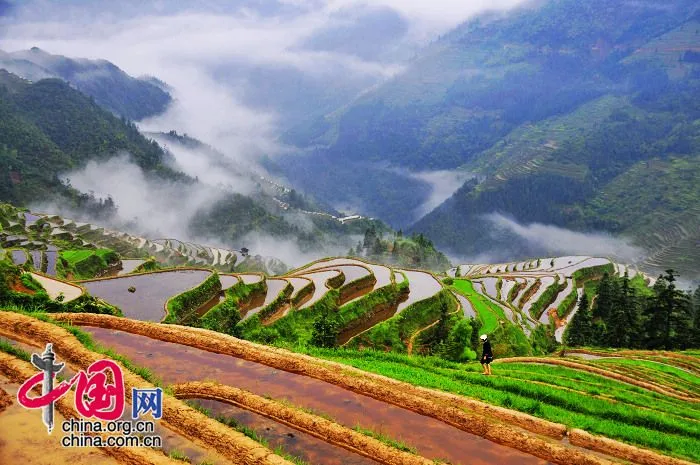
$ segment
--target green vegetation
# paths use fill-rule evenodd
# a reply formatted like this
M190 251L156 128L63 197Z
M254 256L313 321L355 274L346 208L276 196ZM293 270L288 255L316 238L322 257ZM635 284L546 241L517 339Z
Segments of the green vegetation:
M676 286L676 274L669 269L666 274L659 278L651 291L640 286L639 280L634 285L627 275L620 278L612 277L606 273L597 285L595 302L592 309L588 310L589 302L588 295L584 294L579 304L579 310L574 317L566 335L567 344L578 346L598 346L655 349L683 349L691 347L700 347L700 310L700 303L696 296L700 295L700 291L696 291L695 295L681 291Z
M494 365L494 376L481 376L479 365L454 363L435 357L408 356L384 351L308 348L304 352L314 356L347 364L360 369L391 377L412 384L441 390L479 399L491 404L517 410L566 425L571 428L579 428L626 442L658 450L666 454L693 460L700 460L700 451L696 446L700 436L697 429L697 422L700 417L700 407L604 377L563 367L511 363Z
M235 327L241 319L238 303L232 298L227 295L224 301L216 305L200 318L198 325L203 328L235 336L239 335Z
M562 318L569 314L575 305L577 300L578 294L576 283L575 280L572 291L568 294L557 308L557 313L560 318Z
M110 249L80 249L76 250L61 250L60 256L68 266L68 270L73 270L74 279L89 279L94 277L119 261L119 255Z
M23 273L22 269L5 260L0 260L0 305L4 308L11 308L34 309L50 313L59 312L94 313L107 314L121 316L119 309L108 304L102 300L85 294L69 302L64 302L57 300L52 300L38 282L31 278L27 273ZM26 293L17 290L20 284L28 288L32 293Z
M168 313L164 321L165 323L188 324L194 321L197 317L196 313L199 308L218 294L221 290L221 283L217 272L213 272L206 280L194 288L184 292L170 299L166 304Z
M413 454L417 454L417 449L413 446L408 445L400 440L396 440L382 433L367 429L357 425L353 429L358 432L365 435L373 438L385 444L404 452L407 452Z
M376 325L369 330L354 338L348 346L353 347L360 347L386 348L394 351L406 351L409 340L415 333L438 320L442 316L454 313L457 309L457 303L453 295L447 290L443 289L435 296L416 302L404 309L398 314ZM451 319L450 323L457 323Z
M456 279L454 282L454 288L469 300L477 314L482 324L482 331L487 334L492 333L499 325L499 320L506 321L505 316L500 308L487 297L482 294L475 291L472 282L466 279Z
M0 339L0 351L11 355L17 358L26 362L30 362L31 358L31 355L25 351L12 345L10 343Z
M33 200L43 201L58 197L68 206L74 206L97 216L105 217L113 214L115 207L111 199L103 202L88 194L81 194L67 184L62 184L56 175L83 165L90 159L104 159L125 151L130 154L132 160L147 171L171 179L185 179L164 165L165 154L158 146L141 135L135 125L119 119L64 82L56 79L45 79L32 84L2 70L0 74L0 166L6 167L7 176L0 177L0 199L24 205Z
M548 306L554 302L559 292L563 291L566 286L566 282L559 283L559 275L556 275L554 283L547 287L537 300L533 302L529 309L531 316L536 319L539 319L543 312L547 310Z
M424 269L442 272L451 266L447 257L436 249L434 245L428 238L421 234L405 237L401 231L385 238L383 231L373 226L365 231L364 238L355 248L351 248L348 255L352 257L364 258L375 262L407 267Z
M168 455L171 459L177 460L189 463L190 462L190 458L183 452L176 449L172 449Z

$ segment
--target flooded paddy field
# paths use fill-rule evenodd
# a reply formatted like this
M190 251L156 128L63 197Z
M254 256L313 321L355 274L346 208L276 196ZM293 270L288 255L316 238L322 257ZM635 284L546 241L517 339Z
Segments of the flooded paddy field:
M121 309L125 317L146 321L161 321L165 315L164 307L168 299L198 285L206 279L212 272L202 270L176 270L163 272L120 277L111 279L88 281L81 283L92 295L103 299ZM128 292L131 287L135 288L135 292Z
M111 348L127 357L137 364L148 368L166 383L171 384L193 381L213 381L247 390L260 396L268 396L274 399L284 399L295 405L327 414L340 424L352 428L357 425L383 433L416 447L421 455L433 459L447 460L455 464L543 464L545 461L513 449L489 441L451 426L438 420L362 395L316 379L290 373L226 355L213 353L191 347L156 340L123 332L90 327L84 327L100 345Z

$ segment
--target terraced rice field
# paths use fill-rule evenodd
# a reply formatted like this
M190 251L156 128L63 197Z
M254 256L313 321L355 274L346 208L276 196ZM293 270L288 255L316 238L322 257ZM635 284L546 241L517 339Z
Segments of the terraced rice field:
M229 275L221 274L219 275L221 284L222 291L227 289L239 283L240 281L238 277L233 275Z
M65 282L60 281L41 275L35 273L31 273L33 278L41 284L46 291L50 298L56 300L61 294L63 297L65 302L69 302L78 298L83 294L83 290L78 286Z
M10 251L10 255L12 260L14 264L19 265L23 265L27 262L28 258L26 251L23 249L16 249Z
M56 276L57 272L57 268L58 252L57 250L48 249L45 253L46 254L47 262L46 274L50 276Z
M399 304L397 311L397 313L401 313L403 310L417 302L424 300L433 296L442 290L442 285L438 280L429 273L417 271L405 270L397 270L405 275L409 283L410 292L407 299Z
M139 259L121 259L122 269L118 273L119 277L120 276L128 274L132 272L141 265L145 262L145 260Z
M272 303L290 283L284 279L267 279L267 292L264 301L257 306L246 311L244 318L244 320L254 315Z
M447 460L455 464L481 464L492 463L515 464L544 463L544 461L489 442L441 422L383 402L341 388L329 383L279 370L255 363L176 344L168 343L117 331L94 328L85 328L97 342L126 356L139 365L149 368L166 383L174 384L205 379L240 388L261 396L281 399L312 411L326 414L341 424L351 428L358 426L375 431L382 431L418 448L420 454L429 458Z
M294 277L285 278L293 287L292 295L289 297L293 300L298 299L299 293L312 284L313 281L307 278Z
M333 259L321 260L299 270L294 274L301 274L313 270L338 268L338 266L351 265L356 265L362 267L368 268L375 277L377 281L373 289L376 289L387 286L391 283L391 269L385 266L370 263L355 259L341 258L335 258ZM347 279L346 275L346 282L350 282L353 279Z
M264 280L264 276L260 274L241 274L237 275L241 281L242 281L246 284L255 284L260 282Z
M194 462L226 463L237 456L245 463L288 464L263 447L237 431L255 431L254 438L263 437L271 447L279 447L310 464L429 464L441 459L456 464L543 464L547 463L605 465L619 463L612 455L630 463L663 465L677 463L648 449L692 460L700 459L698 423L700 412L700 380L698 372L675 365L700 366L696 355L634 352L635 358L605 357L589 361L569 358L503 359L494 365L494 377L481 376L478 364L460 364L437 359L370 351L310 349L310 357L251 343L201 329L149 323L102 315L66 314L52 317L82 325L97 344L147 369L167 387L164 419L175 436L166 451L185 449ZM50 338L60 359L80 368L95 356L67 331L24 315L0 311L0 335L42 347ZM191 399L205 409L203 414L190 409L175 399ZM8 375L8 356L0 352L0 377ZM404 444L398 447L373 439L380 434ZM623 442L602 442L588 433L600 434ZM672 364L658 363L654 357L673 359ZM213 421L205 415L216 416L230 427ZM129 463L157 463L140 458ZM246 461L254 455L262 458L257 462ZM130 384L137 379L130 374L126 378Z
M121 309L125 317L148 321L161 321L165 315L165 305L168 299L200 284L212 273L202 270L176 270L170 271L136 275L81 282L90 294L103 299L109 303ZM129 292L130 287L135 288L135 292Z
M314 292L310 299L298 308L300 309L304 309L311 306L318 301L329 291L329 287L327 285L327 281L340 275L340 271L334 270L330 271L321 271L305 273L303 276L313 281L315 287Z

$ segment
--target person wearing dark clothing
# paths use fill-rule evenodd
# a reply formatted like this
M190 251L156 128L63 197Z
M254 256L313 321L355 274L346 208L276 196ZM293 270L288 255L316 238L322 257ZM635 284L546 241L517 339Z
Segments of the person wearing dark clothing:
M490 365L493 359L493 355L491 347L490 342L485 334L480 337L483 344L483 347L481 359L481 363L484 370L483 375L491 375L491 369Z

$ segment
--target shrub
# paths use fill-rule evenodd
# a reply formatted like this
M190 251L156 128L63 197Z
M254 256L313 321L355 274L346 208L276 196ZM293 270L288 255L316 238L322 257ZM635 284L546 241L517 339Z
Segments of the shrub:
M165 323L188 324L192 322L196 316L196 311L205 303L210 300L221 291L221 284L218 273L213 272L206 280L196 287L180 294L170 299L167 303L168 314L164 321Z
M199 325L203 328L235 336L237 336L238 332L235 326L240 322L241 318L237 303L232 299L227 297L224 301L220 303L207 312L200 320Z

